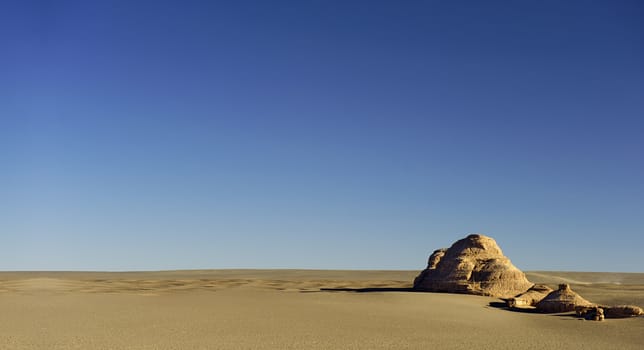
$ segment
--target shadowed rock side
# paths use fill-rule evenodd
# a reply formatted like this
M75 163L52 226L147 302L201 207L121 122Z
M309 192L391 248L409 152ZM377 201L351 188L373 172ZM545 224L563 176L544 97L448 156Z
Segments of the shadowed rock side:
M572 290L568 284L560 284L559 289L550 293L543 299L536 304L537 311L545 313L556 313L574 311L579 307L592 307L596 305L585 299Z
M644 315L644 310L638 306L632 305L619 305L617 306L576 306L575 311L576 315L581 318L597 320L599 321L605 318L626 318Z
M473 234L456 242L448 249L440 249L433 252L428 260L428 266L414 279L414 289L418 290L427 291L461 293L484 295L505 298L513 297L529 289L533 285L527 279L524 273L515 267L508 258L504 256L494 239L480 234Z
M623 318L634 317L644 315L644 311L641 307L633 305L619 305L615 306L603 306L606 319L607 318Z

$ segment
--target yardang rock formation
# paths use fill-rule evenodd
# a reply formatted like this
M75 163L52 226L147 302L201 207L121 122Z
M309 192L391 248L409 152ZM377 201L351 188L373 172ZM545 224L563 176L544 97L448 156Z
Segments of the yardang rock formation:
M529 289L533 284L528 281L524 273L514 266L508 258L504 256L501 250L493 238L478 234L473 234L456 242L448 249L438 249L429 258L427 268L420 273L414 280L414 289L424 291L463 293L506 298L513 297Z
M540 284L535 284L529 289L525 292L518 295L512 298L507 299L507 305L512 308L532 307L545 298L549 294L553 291L551 288L546 285Z
M550 293L544 298L536 304L537 311L545 313L559 313L563 312L574 311L576 307L591 307L595 305L582 297L572 290L568 284L560 284L559 289Z

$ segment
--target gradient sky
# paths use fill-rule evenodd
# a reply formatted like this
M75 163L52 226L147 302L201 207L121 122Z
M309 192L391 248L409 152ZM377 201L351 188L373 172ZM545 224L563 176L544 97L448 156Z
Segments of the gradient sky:
M0 3L0 270L102 270L235 268L423 269L430 252L476 231L494 237L514 264L525 270L644 271L644 6L641 1L171 1L4 1Z

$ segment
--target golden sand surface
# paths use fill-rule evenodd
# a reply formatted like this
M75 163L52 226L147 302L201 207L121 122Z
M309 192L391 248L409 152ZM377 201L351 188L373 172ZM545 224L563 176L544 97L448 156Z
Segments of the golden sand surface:
M547 315L509 311L495 306L498 299L468 295L411 292L407 290L418 271L239 270L201 270L197 271L129 272L0 272L0 349L429 349L644 349L644 317L598 322L580 320L568 315ZM568 283L590 301L601 303L626 303L644 306L644 274L575 273L571 272L528 272L530 281L549 284Z

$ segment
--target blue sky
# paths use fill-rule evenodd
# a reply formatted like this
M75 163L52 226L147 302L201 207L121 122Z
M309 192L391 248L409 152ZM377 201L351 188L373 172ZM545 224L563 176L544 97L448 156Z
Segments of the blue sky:
M8 1L0 6L0 270L103 270L233 268L422 269L430 252L476 231L493 236L516 265L525 270L644 271L644 5L638 1L380 1L173 1Z

